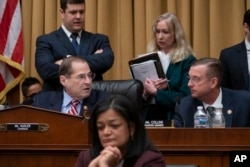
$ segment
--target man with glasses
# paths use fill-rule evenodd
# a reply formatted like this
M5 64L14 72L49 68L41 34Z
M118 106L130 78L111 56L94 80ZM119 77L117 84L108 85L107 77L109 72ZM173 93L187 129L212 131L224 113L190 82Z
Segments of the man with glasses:
M59 70L59 74L60 82L63 86L63 91L50 91L42 92L34 97L34 101L33 105L37 107L58 111L69 114L85 116L83 111L92 111L93 107L96 103L102 99L106 98L110 94L104 91L92 90L92 81L96 75L92 73L86 60L80 57L76 56L70 56L72 57L65 58L60 66Z
M197 110L197 106L203 106L205 112L208 107L215 106L218 104L223 104L223 114L225 118L226 127L250 127L250 93L244 90L240 91L233 90L226 88L222 88L221 85L223 73L223 69L221 64L219 60L214 58L204 58L196 61L191 65L188 78L189 78L188 86L191 92L191 95L187 96L182 99L178 108L178 114L175 115L175 127L194 127L194 115Z

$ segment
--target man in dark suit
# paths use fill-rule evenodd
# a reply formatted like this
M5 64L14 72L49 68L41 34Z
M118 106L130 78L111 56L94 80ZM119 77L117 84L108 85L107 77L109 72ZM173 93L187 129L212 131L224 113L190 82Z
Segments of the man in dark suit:
M59 75L58 70L63 58L67 57L69 55L77 55L83 57L88 63L92 72L95 72L96 74L95 80L103 80L102 74L103 74L112 67L114 60L114 55L109 43L109 39L106 35L100 34L95 34L88 32L83 29L85 22L85 0L60 0L61 7L60 12L62 20L62 26L57 30L48 34L43 35L37 38L36 44L35 63L36 69L38 73L43 80L44 81L43 90L50 90L61 89L62 87L59 82Z
M223 113L225 120L226 127L250 127L250 93L242 90L238 91L220 87L222 81L223 69L221 64L219 60L214 58L204 58L194 62L191 67L189 71L189 80L188 85L191 91L191 95L184 97L181 101L174 121L175 127L194 127L194 115L197 110L197 106L203 106L205 111L208 106L215 106L218 104L223 104Z
M87 62L83 58L75 56L70 56L72 57L65 58L60 66L59 70L60 78L60 82L63 86L63 90L59 91L45 91L38 94L34 96L33 101L34 99L33 106L61 112L65 113L72 114L70 111L72 106L73 106L72 101L77 101L76 108L73 109L77 111L74 115L82 115L91 113L95 104L99 101L109 96L109 93L102 91L92 90L92 81L95 76L91 71Z
M239 90L250 90L250 80L249 76L250 66L250 17L250 10L247 10L244 15L243 22L243 26L245 33L245 40L240 43L230 47L222 50L220 54L220 59L224 68L224 72L222 86L225 87L232 89Z

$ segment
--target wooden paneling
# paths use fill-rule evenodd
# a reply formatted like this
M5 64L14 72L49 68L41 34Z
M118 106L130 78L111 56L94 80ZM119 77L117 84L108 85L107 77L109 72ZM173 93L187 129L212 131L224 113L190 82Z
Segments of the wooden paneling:
M185 128L147 128L147 131L152 141L163 154L167 163L170 164L196 164L202 167L229 167L230 161L229 160L230 151L250 151L250 128L226 128L222 129L216 128L203 129Z
M38 167L43 166L50 167L55 166L66 167L73 166L80 151L85 149L89 149L90 145L90 133L88 123L84 122L82 117L69 115L57 112L26 106L19 106L7 109L0 112L0 124L9 123L24 123L28 124L37 123L44 123L49 125L49 129L46 131L0 131L0 167L17 167ZM215 129L204 129L182 128L178 129L172 128L147 128L148 135L152 141L163 154L167 164L196 164L202 167L229 167L229 155L230 151L246 151L250 150L250 128L237 128Z

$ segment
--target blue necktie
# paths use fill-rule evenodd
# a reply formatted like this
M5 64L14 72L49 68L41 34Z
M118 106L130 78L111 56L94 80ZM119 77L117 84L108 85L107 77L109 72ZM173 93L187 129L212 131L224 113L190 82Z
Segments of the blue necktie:
M73 33L71 34L72 42L73 46L78 56L79 52L79 45L77 41L77 39L78 33Z

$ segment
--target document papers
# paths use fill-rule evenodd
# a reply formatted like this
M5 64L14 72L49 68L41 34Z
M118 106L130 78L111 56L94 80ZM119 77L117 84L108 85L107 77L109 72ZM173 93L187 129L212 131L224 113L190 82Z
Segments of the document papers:
M131 65L130 67L133 73L133 77L136 79L140 80L143 84L145 82L146 78L156 79L160 78L158 76L157 70L155 64L156 60L150 60L140 63Z
M165 78L165 73L163 70L160 59L157 52L154 52L150 53L144 54L136 58L129 61L130 72L131 72L133 78L136 79L140 80L143 84L145 82L146 78L150 78L154 80L160 78Z

